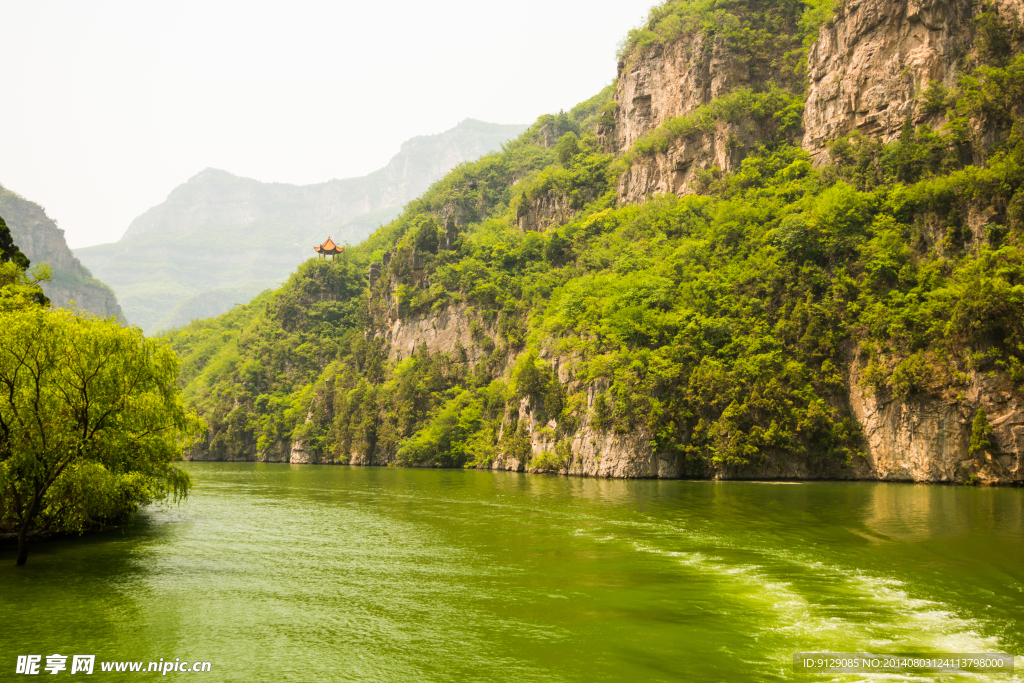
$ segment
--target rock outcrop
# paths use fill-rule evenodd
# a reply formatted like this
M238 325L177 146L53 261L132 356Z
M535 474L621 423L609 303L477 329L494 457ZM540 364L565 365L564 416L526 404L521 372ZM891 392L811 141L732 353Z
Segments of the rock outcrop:
M619 104L616 114L615 133L616 151L625 151L644 134L658 127L668 119L689 114L699 107L727 94L738 87L751 84L749 68L732 54L721 37L712 39L697 35L666 45L656 45L631 59L619 60L616 99Z
M713 131L702 131L675 140L667 151L647 156L633 163L620 175L617 188L619 200L628 203L643 202L647 197L658 194L673 194L681 196L695 192L704 182L704 175L735 170L756 141L756 136L748 126L718 122Z
M498 454L493 469L618 478L658 478L707 477L719 479L837 479L951 483L975 480L987 484L1024 484L1024 401L1012 392L1012 383L1003 378L973 373L969 386L955 398L942 391L922 392L903 401L876 395L859 387L859 366L855 360L847 381L852 411L863 431L862 455L844 467L834 462L801 461L768 453L762 461L743 467L703 466L666 453L657 453L651 446L650 436L642 427L626 434L595 428L588 419L567 441L570 447L559 452L553 436L558 426L553 420L540 425L537 411L525 398L520 404L517 424L523 425L530 440L530 456L522 459ZM985 411L992 427L993 448L972 455L969 451L973 419L980 406ZM595 392L589 391L588 402L592 407Z
M532 231L543 232L549 229L563 225L571 219L575 212L571 207L569 198L556 190L552 190L532 200L527 200L517 211L516 219L520 230L525 232Z
M394 361L409 357L416 349L425 344L430 353L444 353L460 362L475 363L484 358L494 345L492 336L484 331L485 327L479 317L468 313L466 304L458 304L439 312L403 320L395 320L387 331L379 335L389 344L389 358ZM474 339L474 328L477 332Z
M34 266L46 263L52 268L52 280L43 284L43 291L55 307L67 307L73 302L78 307L104 317L114 316L123 319L122 311L112 290L94 277L75 257L65 241L64 232L45 212L41 206L22 197L0 185L0 213L10 229L13 240Z
M970 0L852 0L844 4L834 19L820 30L819 37L808 52L807 65L810 85L804 115L805 136L802 144L818 162L827 160L827 143L855 129L887 141L896 138L908 117L915 123L923 123L927 117L921 96L932 81L951 87L957 74L957 63L969 48L972 7Z
M941 124L943 113L927 113L922 96L932 82L948 87L953 86L963 63L963 57L973 49L972 20L984 7L969 0L850 0L844 3L832 21L822 28L807 57L809 88L803 119L805 130L803 146L819 164L828 160L827 144L854 130L889 141L896 138L905 122ZM991 5L1006 22L1019 21L1024 11L1024 3L1019 0L1001 0Z
M986 483L1024 483L1022 460L1024 454L1024 403L1012 393L1012 383L997 377L974 373L968 386L957 396L951 397L941 392L922 393L903 401L876 395L859 387L859 366L854 362L848 383L851 407L864 433L865 457L850 474L857 478L938 482L962 481L973 476ZM994 448L973 455L969 453L973 419L979 408L983 408L993 428Z
M646 133L657 128L671 118L689 115L699 108L741 87L762 85L753 82L747 62L733 55L722 37L708 38L699 33L667 45L656 45L630 59L619 60L616 99L618 103L614 128L612 148L623 153ZM619 177L618 196L625 204L638 202L653 194L665 193L682 195L691 192L703 172L715 169L725 172L735 169L756 139L748 123L730 124L719 122L712 131L701 130L673 141L668 150L637 159Z

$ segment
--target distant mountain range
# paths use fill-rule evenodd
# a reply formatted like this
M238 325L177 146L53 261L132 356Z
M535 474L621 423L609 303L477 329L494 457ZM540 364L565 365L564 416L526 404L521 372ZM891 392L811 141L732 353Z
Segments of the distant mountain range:
M10 229L14 242L30 260L33 267L45 263L49 264L52 269L52 279L41 286L54 307L68 307L72 301L79 307L102 316L123 316L114 293L109 287L92 276L89 270L76 258L66 243L63 230L58 227L54 220L47 216L43 207L0 185L0 214Z
M149 333L182 325L196 318L215 316L284 281L299 263L314 255L313 247L330 235L338 244L360 242L381 224L397 216L402 206L416 197L455 166L499 149L503 142L520 134L528 126L494 124L468 119L442 134L411 138L384 168L362 177L302 186L257 181L208 168L173 190L166 200L135 219L119 242L77 249L74 254L101 279L113 287L129 320Z

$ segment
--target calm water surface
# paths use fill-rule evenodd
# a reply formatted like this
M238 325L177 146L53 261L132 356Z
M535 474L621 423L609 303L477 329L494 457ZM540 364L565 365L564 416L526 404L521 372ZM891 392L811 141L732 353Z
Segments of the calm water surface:
M1024 491L873 483L783 484L600 480L467 471L208 463L188 465L198 486L182 506L150 510L125 532L37 545L24 568L15 568L13 550L0 550L0 680L13 679L16 654L97 654L97 660L209 659L214 669L202 681L711 681L864 680L864 676L829 677L792 672L794 651L1000 651L1024 655ZM155 674L97 674L97 680L153 679ZM995 680L961 675L947 680Z

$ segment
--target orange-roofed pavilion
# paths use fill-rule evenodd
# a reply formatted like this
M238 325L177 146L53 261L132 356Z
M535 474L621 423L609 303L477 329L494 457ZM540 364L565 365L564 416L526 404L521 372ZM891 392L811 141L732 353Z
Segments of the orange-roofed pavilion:
M314 250L323 258L327 256L334 258L339 254L344 253L344 247L339 247L328 237L326 241L319 246L315 246Z

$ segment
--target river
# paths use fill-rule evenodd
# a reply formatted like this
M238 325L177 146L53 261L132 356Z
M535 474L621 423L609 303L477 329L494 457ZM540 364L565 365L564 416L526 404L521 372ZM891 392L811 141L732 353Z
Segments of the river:
M1024 652L1024 489L837 482L782 483L600 480L497 472L226 463L189 463L197 487L185 504L148 510L127 530L34 545L26 567L15 567L13 549L0 551L0 670L14 671L16 654L93 654L98 660L211 661L211 673L197 676L171 672L169 678L227 681L717 681L863 680L865 676L793 672L794 651L955 652ZM97 680L151 680L154 675L99 673ZM1019 669L1014 675L949 680L1022 680Z

